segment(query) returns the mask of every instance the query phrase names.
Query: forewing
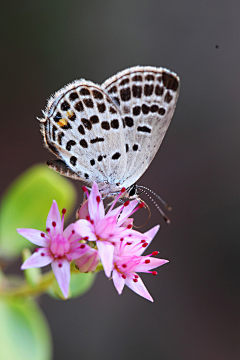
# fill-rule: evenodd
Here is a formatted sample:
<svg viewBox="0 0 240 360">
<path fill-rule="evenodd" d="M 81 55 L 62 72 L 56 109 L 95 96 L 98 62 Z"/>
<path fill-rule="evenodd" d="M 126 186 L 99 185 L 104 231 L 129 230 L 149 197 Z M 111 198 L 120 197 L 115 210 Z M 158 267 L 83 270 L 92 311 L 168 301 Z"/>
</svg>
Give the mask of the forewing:
<svg viewBox="0 0 240 360">
<path fill-rule="evenodd" d="M 67 176 L 81 179 L 90 182 L 96 181 L 101 186 L 102 183 L 108 183 L 115 184 L 121 178 L 126 166 L 126 153 L 122 150 L 125 144 L 123 130 L 123 123 L 119 111 L 108 95 L 97 85 L 91 82 L 83 80 L 79 80 L 70 84 L 56 93 L 49 101 L 45 113 L 45 118 L 41 120 L 44 139 L 47 146 L 61 161 L 55 161 L 51 167 Z M 67 165 L 66 169 L 71 169 L 66 171 L 62 161 Z"/>
<path fill-rule="evenodd" d="M 118 108 L 123 120 L 125 140 L 124 148 L 127 155 L 127 168 L 122 178 L 126 179 L 124 186 L 128 187 L 137 181 L 140 176 L 144 173 L 149 166 L 160 146 L 167 130 L 174 112 L 178 96 L 179 88 L 179 79 L 176 74 L 166 69 L 151 67 L 143 67 L 137 66 L 123 71 L 107 80 L 102 84 L 102 88 L 107 91 L 110 97 Z"/>
</svg>

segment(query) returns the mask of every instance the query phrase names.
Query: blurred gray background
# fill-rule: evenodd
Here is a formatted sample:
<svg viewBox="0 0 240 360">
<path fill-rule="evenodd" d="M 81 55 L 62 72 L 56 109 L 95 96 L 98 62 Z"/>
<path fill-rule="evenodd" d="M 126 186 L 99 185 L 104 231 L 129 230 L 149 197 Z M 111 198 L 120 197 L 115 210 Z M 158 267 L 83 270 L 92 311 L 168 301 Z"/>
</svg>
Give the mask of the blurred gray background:
<svg viewBox="0 0 240 360">
<path fill-rule="evenodd" d="M 239 277 L 240 233 L 240 188 L 239 184 L 240 126 L 240 0 L 156 0 L 48 1 L 22 1 L 2 2 L 0 19 L 1 35 L 0 69 L 1 73 L 1 194 L 16 176 L 33 164 L 53 158 L 49 151 L 44 148 L 36 117 L 40 117 L 48 96 L 74 79 L 83 78 L 100 83 L 117 72 L 133 65 L 145 65 L 162 66 L 176 72 L 181 78 L 180 96 L 174 117 L 161 148 L 150 167 L 138 183 L 147 186 L 158 193 L 172 205 L 171 225 L 167 226 L 152 205 L 152 218 L 143 230 L 160 222 L 162 227 L 149 250 L 161 250 L 161 257 L 169 259 L 170 263 L 160 268 L 158 277 L 143 276 L 146 285 L 155 300 L 153 304 L 138 296 L 127 288 L 119 297 L 113 285 L 101 272 L 90 292 L 80 298 L 63 302 L 44 296 L 39 301 L 50 323 L 54 342 L 54 360 L 71 359 L 124 359 L 199 360 L 207 359 L 240 360 L 240 315 L 239 311 L 240 289 Z M 135 224 L 143 222 L 147 215 L 139 212 Z M 79 193 L 78 206 L 81 199 L 81 184 L 75 182 Z"/>
</svg>

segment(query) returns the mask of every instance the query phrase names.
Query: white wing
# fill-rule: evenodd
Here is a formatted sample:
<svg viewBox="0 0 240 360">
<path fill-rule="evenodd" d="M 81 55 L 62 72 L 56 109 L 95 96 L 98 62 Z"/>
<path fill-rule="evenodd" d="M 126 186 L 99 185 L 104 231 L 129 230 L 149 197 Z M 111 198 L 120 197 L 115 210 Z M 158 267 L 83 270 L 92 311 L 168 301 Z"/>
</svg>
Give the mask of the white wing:
<svg viewBox="0 0 240 360">
<path fill-rule="evenodd" d="M 106 187 L 106 193 L 110 192 L 109 187 L 111 183 L 111 191 L 116 191 L 123 181 L 122 174 L 126 172 L 127 156 L 125 149 L 125 144 L 122 119 L 115 104 L 101 87 L 91 82 L 83 80 L 79 80 L 70 84 L 56 93 L 49 101 L 45 113 L 45 118 L 41 120 L 42 124 L 42 130 L 46 146 L 61 160 L 49 161 L 48 165 L 55 170 L 67 176 L 80 179 L 91 183 L 95 180 L 103 191 Z"/>
<path fill-rule="evenodd" d="M 118 108 L 123 120 L 125 141 L 124 147 L 127 157 L 127 165 L 126 170 L 121 174 L 124 181 L 123 185 L 126 187 L 130 186 L 136 182 L 149 166 L 160 146 L 164 137 L 173 115 L 177 100 L 179 91 L 179 79 L 176 74 L 166 69 L 147 66 L 143 67 L 137 66 L 125 70 L 105 81 L 101 86 L 109 95 Z"/>
</svg>

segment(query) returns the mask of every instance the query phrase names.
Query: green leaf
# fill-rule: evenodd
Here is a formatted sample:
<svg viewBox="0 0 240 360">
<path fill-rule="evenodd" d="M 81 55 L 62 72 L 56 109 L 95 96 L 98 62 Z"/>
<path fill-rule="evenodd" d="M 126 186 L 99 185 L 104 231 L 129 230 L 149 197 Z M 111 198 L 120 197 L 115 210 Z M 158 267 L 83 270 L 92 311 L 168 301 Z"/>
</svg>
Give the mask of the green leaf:
<svg viewBox="0 0 240 360">
<path fill-rule="evenodd" d="M 69 294 L 69 298 L 72 298 L 80 296 L 87 292 L 92 286 L 94 282 L 96 275 L 96 274 L 90 272 L 88 273 L 72 272 L 71 275 Z M 63 296 L 63 295 L 56 280 L 54 280 L 54 281 L 50 288 L 48 292 L 52 297 L 64 300 L 66 300 Z"/>
<path fill-rule="evenodd" d="M 7 359 L 10 360 L 14 359 L 21 360 L 50 360 L 52 357 L 52 342 L 50 330 L 45 318 L 41 310 L 33 300 L 19 299 L 4 300 L 0 299 L 0 344 L 1 342 L 0 351 L 0 359 L 3 360 Z"/>
<path fill-rule="evenodd" d="M 2 199 L 0 214 L 0 256 L 12 257 L 20 254 L 25 247 L 32 247 L 31 243 L 16 232 L 16 228 L 32 228 L 45 231 L 46 225 L 46 221 L 48 213 L 52 204 L 53 198 L 57 201 L 60 211 L 63 207 L 67 209 L 67 215 L 70 214 L 76 201 L 76 191 L 72 183 L 64 177 L 50 169 L 46 165 L 40 164 L 29 169 L 21 175 L 10 185 Z"/>
</svg>

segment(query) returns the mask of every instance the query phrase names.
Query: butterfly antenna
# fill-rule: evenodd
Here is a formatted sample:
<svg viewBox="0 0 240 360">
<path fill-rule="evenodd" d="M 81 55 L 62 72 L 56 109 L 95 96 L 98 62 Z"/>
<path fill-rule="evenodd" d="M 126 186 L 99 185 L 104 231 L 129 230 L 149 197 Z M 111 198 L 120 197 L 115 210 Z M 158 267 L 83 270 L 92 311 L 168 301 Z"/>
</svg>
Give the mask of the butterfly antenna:
<svg viewBox="0 0 240 360">
<path fill-rule="evenodd" d="M 143 207 L 146 207 L 148 209 L 149 215 L 147 220 L 143 225 L 139 226 L 134 225 L 135 228 L 140 228 L 147 224 L 151 217 L 151 212 L 149 207 L 145 201 L 141 199 L 141 203 L 142 202 L 146 205 Z"/>
<path fill-rule="evenodd" d="M 142 188 L 148 191 L 154 195 L 157 199 L 159 199 L 164 206 L 168 211 L 171 211 L 172 209 L 172 207 L 167 204 L 166 201 L 163 200 L 160 196 L 150 189 L 144 186 L 138 185 L 137 184 L 137 188 Z"/>
<path fill-rule="evenodd" d="M 152 197 L 146 190 L 150 190 L 149 189 L 142 186 L 138 186 L 136 187 L 141 188 L 143 193 L 147 195 L 150 200 L 151 200 L 158 210 L 167 224 L 170 224 L 170 220 L 162 210 L 156 202 Z M 151 193 L 156 194 L 152 191 L 149 192 L 153 192 Z"/>
</svg>

